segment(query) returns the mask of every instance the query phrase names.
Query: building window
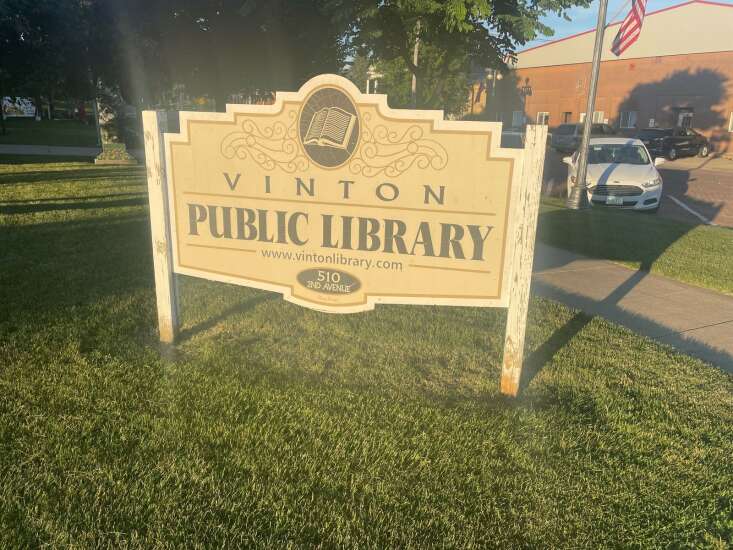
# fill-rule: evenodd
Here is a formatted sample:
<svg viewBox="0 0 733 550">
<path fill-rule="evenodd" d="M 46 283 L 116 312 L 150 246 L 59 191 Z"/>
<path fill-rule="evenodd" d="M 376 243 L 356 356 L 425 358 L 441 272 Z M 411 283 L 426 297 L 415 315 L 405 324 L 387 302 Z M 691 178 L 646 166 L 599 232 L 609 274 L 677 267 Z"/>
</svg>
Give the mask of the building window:
<svg viewBox="0 0 733 550">
<path fill-rule="evenodd" d="M 512 127 L 520 127 L 524 125 L 525 121 L 524 116 L 524 112 L 522 111 L 513 111 L 512 114 Z"/>
<path fill-rule="evenodd" d="M 679 109 L 678 112 L 677 126 L 685 128 L 691 128 L 694 114 L 694 111 L 691 109 Z"/>
<path fill-rule="evenodd" d="M 594 111 L 593 116 L 592 122 L 595 123 L 604 123 L 604 112 L 602 111 Z M 580 120 L 578 120 L 582 123 L 585 121 L 586 113 L 580 113 Z"/>
<path fill-rule="evenodd" d="M 728 130 L 729 132 L 733 132 L 733 112 L 731 112 L 730 115 Z"/>
<path fill-rule="evenodd" d="M 620 117 L 620 125 L 619 123 L 620 128 L 635 128 L 637 120 L 637 112 L 633 111 L 629 111 L 625 112 L 621 112 Z"/>
<path fill-rule="evenodd" d="M 565 123 L 570 123 L 572 118 L 572 112 L 564 112 L 562 116 L 562 122 Z"/>
<path fill-rule="evenodd" d="M 538 111 L 536 120 L 538 125 L 548 125 L 549 121 L 549 113 L 547 112 L 539 112 Z"/>
</svg>

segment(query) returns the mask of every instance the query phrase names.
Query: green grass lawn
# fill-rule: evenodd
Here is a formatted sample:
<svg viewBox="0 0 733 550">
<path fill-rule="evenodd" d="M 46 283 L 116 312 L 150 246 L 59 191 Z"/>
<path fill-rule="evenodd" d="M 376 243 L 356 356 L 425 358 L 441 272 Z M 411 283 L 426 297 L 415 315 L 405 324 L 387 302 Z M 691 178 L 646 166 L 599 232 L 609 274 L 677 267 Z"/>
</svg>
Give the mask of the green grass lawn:
<svg viewBox="0 0 733 550">
<path fill-rule="evenodd" d="M 0 547 L 49 546 L 98 547 L 459 547 L 728 547 L 733 541 L 733 377 L 598 318 L 592 319 L 544 299 L 531 301 L 528 337 L 530 379 L 520 400 L 504 399 L 497 393 L 505 312 L 495 309 L 385 306 L 364 314 L 331 317 L 286 303 L 277 295 L 180 276 L 184 334 L 175 349 L 158 347 L 145 186 L 142 169 L 58 163 L 0 167 Z"/>
<path fill-rule="evenodd" d="M 29 145 L 83 146 L 92 147 L 97 147 L 97 138 L 95 125 L 88 125 L 76 120 L 45 120 L 37 121 L 33 119 L 11 118 L 5 120 L 6 128 L 6 135 L 0 134 L 0 144 Z"/>
<path fill-rule="evenodd" d="M 538 229 L 538 239 L 548 244 L 592 257 L 611 260 L 634 269 L 641 269 L 672 278 L 684 282 L 733 295 L 733 231 L 729 228 L 689 224 L 644 213 L 601 209 L 596 208 L 578 212 L 567 210 L 562 200 L 545 198 L 542 203 Z"/>
</svg>

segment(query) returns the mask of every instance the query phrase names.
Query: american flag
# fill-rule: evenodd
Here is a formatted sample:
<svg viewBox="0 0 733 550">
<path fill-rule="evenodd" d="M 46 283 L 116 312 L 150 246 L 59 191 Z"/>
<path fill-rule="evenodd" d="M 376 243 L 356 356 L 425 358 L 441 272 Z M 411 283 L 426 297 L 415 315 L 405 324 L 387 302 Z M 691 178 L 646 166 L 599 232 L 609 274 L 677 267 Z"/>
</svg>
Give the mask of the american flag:
<svg viewBox="0 0 733 550">
<path fill-rule="evenodd" d="M 614 39 L 612 44 L 611 51 L 618 57 L 637 40 L 640 34 L 645 14 L 646 0 L 632 0 L 630 11 L 622 23 L 617 34 Z"/>
</svg>

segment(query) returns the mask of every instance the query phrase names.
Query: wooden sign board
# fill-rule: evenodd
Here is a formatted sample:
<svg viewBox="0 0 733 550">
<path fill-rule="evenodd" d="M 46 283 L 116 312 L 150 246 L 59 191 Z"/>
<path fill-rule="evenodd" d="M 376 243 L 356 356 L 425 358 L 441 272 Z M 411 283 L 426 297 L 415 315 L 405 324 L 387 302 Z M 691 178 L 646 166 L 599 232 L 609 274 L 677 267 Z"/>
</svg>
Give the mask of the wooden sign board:
<svg viewBox="0 0 733 550">
<path fill-rule="evenodd" d="M 378 303 L 513 307 L 524 301 L 506 345 L 513 350 L 504 367 L 516 382 L 501 385 L 506 393 L 517 393 L 546 131 L 543 126 L 528 129 L 526 149 L 500 149 L 501 123 L 444 121 L 440 111 L 391 110 L 384 95 L 363 94 L 349 81 L 336 75 L 321 75 L 310 80 L 297 92 L 279 92 L 273 105 L 228 105 L 226 113 L 180 112 L 180 134 L 165 133 L 162 113 L 144 112 L 144 118 L 161 340 L 173 342 L 177 329 L 174 272 L 281 293 L 286 300 L 330 314 L 369 311 Z"/>
</svg>

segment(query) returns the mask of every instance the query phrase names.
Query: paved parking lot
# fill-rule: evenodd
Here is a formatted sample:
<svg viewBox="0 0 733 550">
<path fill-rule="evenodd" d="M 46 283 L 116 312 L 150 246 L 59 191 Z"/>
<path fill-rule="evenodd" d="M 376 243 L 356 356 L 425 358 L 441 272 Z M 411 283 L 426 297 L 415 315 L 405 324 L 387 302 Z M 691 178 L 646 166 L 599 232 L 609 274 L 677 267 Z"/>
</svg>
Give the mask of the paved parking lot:
<svg viewBox="0 0 733 550">
<path fill-rule="evenodd" d="M 706 163 L 704 159 L 694 159 L 690 158 L 668 163 L 662 166 L 660 171 L 663 178 L 666 197 L 663 201 L 659 214 L 667 217 L 689 221 L 705 221 L 722 226 L 733 227 L 733 161 L 721 159 Z"/>
<path fill-rule="evenodd" d="M 690 157 L 667 162 L 659 168 L 663 178 L 665 195 L 657 215 L 692 223 L 711 223 L 722 226 L 733 227 L 733 160 L 721 158 L 708 158 Z M 544 192 L 556 195 L 565 192 L 567 168 L 562 162 L 562 155 L 548 148 L 546 159 L 544 182 Z"/>
</svg>

